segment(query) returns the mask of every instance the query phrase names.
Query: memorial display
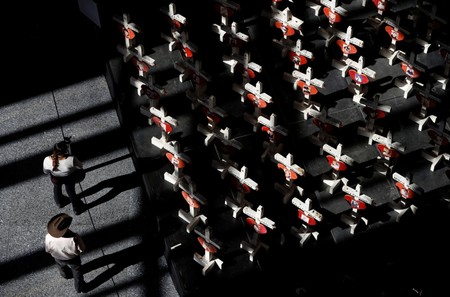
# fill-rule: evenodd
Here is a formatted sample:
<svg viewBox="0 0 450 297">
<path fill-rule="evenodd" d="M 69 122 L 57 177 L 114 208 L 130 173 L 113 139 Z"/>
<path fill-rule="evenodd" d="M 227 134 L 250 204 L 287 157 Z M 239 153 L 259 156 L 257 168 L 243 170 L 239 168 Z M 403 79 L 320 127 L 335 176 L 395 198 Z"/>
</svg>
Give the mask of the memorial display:
<svg viewBox="0 0 450 297">
<path fill-rule="evenodd" d="M 175 1 L 159 6 L 160 18 L 147 18 L 144 12 L 121 11 L 128 7 L 119 5 L 111 22 L 118 25 L 122 34 L 115 32 L 117 57 L 112 75 L 123 97 L 118 107 L 134 109 L 132 143 L 143 179 L 158 216 L 166 255 L 181 296 L 202 296 L 236 292 L 261 294 L 272 280 L 280 283 L 280 296 L 298 296 L 303 289 L 316 294 L 333 292 L 332 288 L 321 288 L 317 278 L 326 266 L 334 264 L 342 249 L 349 258 L 370 237 L 383 241 L 383 231 L 393 237 L 415 221 L 426 220 L 431 208 L 450 207 L 449 97 L 447 86 L 449 71 L 448 23 L 439 13 L 435 4 L 425 1 L 343 1 L 334 0 L 294 1 L 236 1 L 216 0 L 204 6 L 210 12 L 205 16 L 186 1 Z M 159 30 L 159 38 L 144 38 L 148 30 Z"/>
</svg>

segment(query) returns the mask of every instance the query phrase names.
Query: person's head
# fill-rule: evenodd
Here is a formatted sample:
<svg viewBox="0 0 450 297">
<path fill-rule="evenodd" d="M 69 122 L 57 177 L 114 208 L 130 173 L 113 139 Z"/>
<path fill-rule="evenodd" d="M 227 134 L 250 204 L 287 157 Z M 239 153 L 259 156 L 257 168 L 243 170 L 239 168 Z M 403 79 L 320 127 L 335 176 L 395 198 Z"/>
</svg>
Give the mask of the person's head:
<svg viewBox="0 0 450 297">
<path fill-rule="evenodd" d="M 72 222 L 73 218 L 67 214 L 65 213 L 59 213 L 50 219 L 47 226 L 48 233 L 52 236 L 56 238 L 62 237 L 66 232 L 70 226 Z"/>
<path fill-rule="evenodd" d="M 53 148 L 52 156 L 51 157 L 53 162 L 52 163 L 53 167 L 53 171 L 57 171 L 58 170 L 59 160 L 62 157 L 66 157 L 68 154 L 68 146 L 66 142 L 65 141 L 61 141 L 61 142 L 56 143 Z"/>
<path fill-rule="evenodd" d="M 54 146 L 53 151 L 57 153 L 62 155 L 67 154 L 68 154 L 68 146 L 66 142 L 64 141 L 63 141 L 56 143 Z"/>
</svg>

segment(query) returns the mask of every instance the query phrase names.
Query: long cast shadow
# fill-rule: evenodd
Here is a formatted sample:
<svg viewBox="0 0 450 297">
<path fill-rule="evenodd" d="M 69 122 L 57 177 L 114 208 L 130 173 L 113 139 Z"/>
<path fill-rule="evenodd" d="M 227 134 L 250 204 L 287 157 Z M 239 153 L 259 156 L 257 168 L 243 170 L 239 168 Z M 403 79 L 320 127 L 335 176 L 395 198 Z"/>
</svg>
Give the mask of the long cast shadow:
<svg viewBox="0 0 450 297">
<path fill-rule="evenodd" d="M 118 252 L 100 257 L 84 264 L 83 264 L 81 269 L 83 274 L 86 274 L 99 268 L 107 266 L 109 268 L 87 283 L 86 291 L 90 291 L 98 287 L 128 267 L 142 262 L 148 264 L 155 261 L 157 255 L 161 255 L 163 247 L 161 244 L 157 244 L 161 239 L 154 238 L 150 241 L 147 237 L 142 243 L 129 247 Z"/>
<path fill-rule="evenodd" d="M 86 287 L 86 291 L 90 291 L 98 287 L 116 275 L 127 267 L 134 265 L 145 260 L 145 256 L 146 252 L 144 249 L 143 244 L 139 244 L 134 246 L 130 247 L 118 252 L 98 258 L 87 263 L 82 266 L 82 273 L 85 274 L 96 269 L 103 267 L 108 266 L 107 270 L 101 273 L 92 280 L 88 282 Z M 113 265 L 109 267 L 112 263 Z"/>
<path fill-rule="evenodd" d="M 141 177 L 135 172 L 119 176 L 99 182 L 98 184 L 87 189 L 78 194 L 79 198 L 84 198 L 94 194 L 106 188 L 113 188 L 102 196 L 94 201 L 87 204 L 87 209 L 92 208 L 108 201 L 112 199 L 122 192 L 131 189 L 136 188 L 141 186 Z"/>
</svg>

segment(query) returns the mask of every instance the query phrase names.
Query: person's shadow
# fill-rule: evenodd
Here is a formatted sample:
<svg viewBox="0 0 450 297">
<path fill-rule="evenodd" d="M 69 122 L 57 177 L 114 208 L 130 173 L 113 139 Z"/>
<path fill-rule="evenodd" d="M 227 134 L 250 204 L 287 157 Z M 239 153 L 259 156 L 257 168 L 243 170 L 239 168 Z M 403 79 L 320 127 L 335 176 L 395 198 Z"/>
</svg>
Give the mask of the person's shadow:
<svg viewBox="0 0 450 297">
<path fill-rule="evenodd" d="M 148 247 L 141 243 L 112 254 L 100 257 L 82 265 L 81 270 L 83 275 L 87 273 L 102 267 L 108 266 L 108 269 L 101 273 L 89 282 L 86 283 L 86 287 L 84 288 L 84 292 L 88 292 L 98 287 L 116 275 L 127 267 L 147 260 L 148 256 L 149 254 L 154 255 L 154 252 L 149 252 Z"/>
<path fill-rule="evenodd" d="M 89 209 L 106 202 L 112 199 L 122 192 L 130 189 L 135 188 L 140 186 L 140 176 L 135 172 L 119 176 L 99 182 L 98 184 L 80 192 L 77 196 L 81 199 L 88 196 L 92 195 L 106 188 L 113 188 L 102 196 L 94 201 L 87 204 L 85 210 Z"/>
</svg>

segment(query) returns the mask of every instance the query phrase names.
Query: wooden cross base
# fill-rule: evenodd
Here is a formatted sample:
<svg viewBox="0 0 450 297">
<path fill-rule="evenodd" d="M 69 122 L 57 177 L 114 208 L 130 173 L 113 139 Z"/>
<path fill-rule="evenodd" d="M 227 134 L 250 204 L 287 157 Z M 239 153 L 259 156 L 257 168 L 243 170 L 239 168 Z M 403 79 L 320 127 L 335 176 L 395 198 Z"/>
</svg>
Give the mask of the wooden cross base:
<svg viewBox="0 0 450 297">
<path fill-rule="evenodd" d="M 252 207 L 254 206 L 248 201 L 242 197 L 236 200 L 229 197 L 226 197 L 225 201 L 225 205 L 229 206 L 233 211 L 233 217 L 236 218 L 242 214 L 243 210 L 243 209 L 245 206 Z M 240 195 L 241 195 L 241 193 L 237 194 Z"/>
<path fill-rule="evenodd" d="M 284 195 L 282 200 L 283 204 L 288 204 L 293 196 L 295 191 L 298 189 L 301 195 L 303 191 L 303 189 L 299 187 L 298 187 L 294 184 L 293 183 L 289 185 L 290 184 L 285 184 L 275 183 L 274 187 L 276 191 L 281 193 Z"/>
<path fill-rule="evenodd" d="M 407 99 L 413 88 L 414 82 L 411 78 L 407 77 L 403 80 L 397 78 L 394 82 L 395 85 L 399 88 L 404 91 L 404 98 Z"/>
<path fill-rule="evenodd" d="M 187 223 L 186 230 L 187 233 L 191 233 L 200 222 L 201 221 L 205 224 L 207 224 L 207 217 L 201 214 L 200 215 L 196 215 L 194 216 L 189 213 L 185 212 L 184 210 L 180 209 L 178 212 L 178 216 L 182 219 Z"/>
<path fill-rule="evenodd" d="M 307 226 L 303 224 L 300 228 L 297 228 L 293 226 L 291 228 L 291 234 L 293 234 L 296 238 L 300 239 L 299 244 L 302 247 L 308 242 L 312 240 L 312 239 L 317 240 L 318 236 L 319 236 L 319 232 L 311 230 L 312 229 Z"/>
<path fill-rule="evenodd" d="M 176 191 L 179 189 L 179 185 L 182 180 L 187 176 L 182 173 L 183 172 L 179 172 L 176 170 L 171 174 L 167 172 L 164 173 L 164 179 L 173 185 L 173 190 Z"/>
<path fill-rule="evenodd" d="M 262 246 L 265 250 L 268 250 L 269 246 L 257 240 L 255 243 L 248 243 L 244 241 L 243 240 L 240 244 L 240 248 L 248 252 L 250 261 L 253 262 L 254 260 L 254 258 Z"/>
<path fill-rule="evenodd" d="M 212 253 L 206 251 L 204 256 L 203 256 L 197 253 L 194 254 L 194 260 L 203 267 L 202 272 L 204 276 L 209 272 L 217 265 L 222 271 L 222 267 L 223 261 L 219 259 L 214 257 Z"/>
<path fill-rule="evenodd" d="M 415 215 L 417 211 L 418 207 L 412 204 L 408 206 L 405 205 L 401 203 L 397 203 L 393 206 L 393 210 L 397 213 L 396 222 L 402 222 L 402 219 L 404 222 L 405 217 L 409 217 L 411 215 Z"/>
<path fill-rule="evenodd" d="M 361 231 L 366 230 L 368 223 L 368 219 L 356 213 L 352 210 L 351 214 L 342 214 L 341 217 L 341 221 L 346 224 L 350 227 L 350 234 L 354 234 Z"/>
</svg>

